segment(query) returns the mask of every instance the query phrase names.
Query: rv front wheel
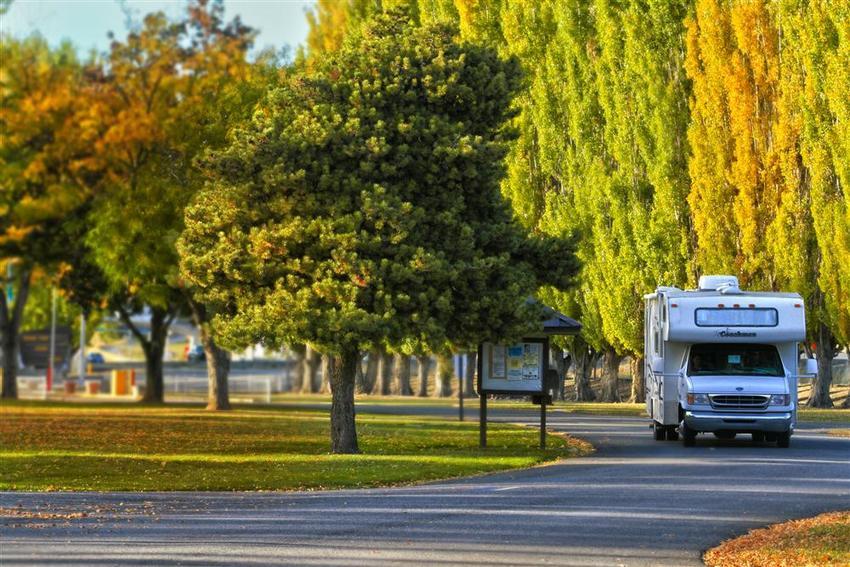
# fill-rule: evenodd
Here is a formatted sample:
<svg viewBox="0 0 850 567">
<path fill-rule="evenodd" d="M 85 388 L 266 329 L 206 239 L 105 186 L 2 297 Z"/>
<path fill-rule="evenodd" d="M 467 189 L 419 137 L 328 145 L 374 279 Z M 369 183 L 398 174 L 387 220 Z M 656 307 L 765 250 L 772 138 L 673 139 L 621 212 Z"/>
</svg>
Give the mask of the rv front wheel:
<svg viewBox="0 0 850 567">
<path fill-rule="evenodd" d="M 662 425 L 657 422 L 653 422 L 654 428 L 653 426 L 654 432 L 654 439 L 657 441 L 664 441 L 666 438 L 666 428 Z"/>
</svg>

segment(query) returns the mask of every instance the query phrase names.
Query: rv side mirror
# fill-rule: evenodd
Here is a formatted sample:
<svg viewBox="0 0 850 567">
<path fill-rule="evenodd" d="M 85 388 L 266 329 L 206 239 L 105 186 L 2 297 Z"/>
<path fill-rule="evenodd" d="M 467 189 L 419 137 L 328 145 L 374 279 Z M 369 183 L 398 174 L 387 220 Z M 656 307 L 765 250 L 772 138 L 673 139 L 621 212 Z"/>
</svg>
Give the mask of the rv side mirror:
<svg viewBox="0 0 850 567">
<path fill-rule="evenodd" d="M 806 358 L 804 361 L 804 375 L 817 375 L 818 369 L 817 360 L 815 359 Z"/>
</svg>

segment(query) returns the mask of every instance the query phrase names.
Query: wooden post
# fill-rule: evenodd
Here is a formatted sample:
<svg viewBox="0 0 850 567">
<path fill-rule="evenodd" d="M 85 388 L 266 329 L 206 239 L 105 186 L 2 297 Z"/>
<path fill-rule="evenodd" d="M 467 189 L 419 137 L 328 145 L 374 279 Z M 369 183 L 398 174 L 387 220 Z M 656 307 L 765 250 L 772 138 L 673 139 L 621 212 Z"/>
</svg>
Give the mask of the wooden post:
<svg viewBox="0 0 850 567">
<path fill-rule="evenodd" d="M 545 394 L 541 404 L 540 427 L 540 449 L 546 449 L 546 401 Z"/>
<path fill-rule="evenodd" d="M 463 361 L 463 357 L 459 357 L 459 365 L 460 371 L 458 372 L 459 388 L 458 386 L 459 406 L 459 421 L 464 421 L 464 377 L 465 375 Z M 465 362 L 468 364 L 468 361 Z"/>
<path fill-rule="evenodd" d="M 486 448 L 487 444 L 487 405 L 486 396 L 483 392 L 479 394 L 480 404 L 479 426 L 480 430 L 480 448 Z"/>
</svg>

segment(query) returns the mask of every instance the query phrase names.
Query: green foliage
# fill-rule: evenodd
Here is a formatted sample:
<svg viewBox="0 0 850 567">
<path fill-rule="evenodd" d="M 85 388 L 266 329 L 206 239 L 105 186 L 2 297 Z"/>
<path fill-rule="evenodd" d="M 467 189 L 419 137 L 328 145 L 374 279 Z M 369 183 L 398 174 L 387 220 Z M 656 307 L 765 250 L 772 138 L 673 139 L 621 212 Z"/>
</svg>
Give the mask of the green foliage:
<svg viewBox="0 0 850 567">
<path fill-rule="evenodd" d="M 362 442 L 369 455 L 327 455 L 328 418 L 323 411 L 243 408 L 226 414 L 212 414 L 196 407 L 136 407 L 94 405 L 2 404 L 0 414 L 0 489 L 9 490 L 281 490 L 383 486 L 520 468 L 555 459 L 587 454 L 589 444 L 559 435 L 548 435 L 546 451 L 538 450 L 538 431 L 509 424 L 490 424 L 488 449 L 477 448 L 477 424 L 418 417 L 360 414 Z"/>
<path fill-rule="evenodd" d="M 784 2 L 783 20 L 792 42 L 787 50 L 796 56 L 789 59 L 803 68 L 796 75 L 803 78 L 801 88 L 796 91 L 798 104 L 802 111 L 802 129 L 800 137 L 800 153 L 808 175 L 812 221 L 817 240 L 820 265 L 816 275 L 821 304 L 817 315 L 829 325 L 834 335 L 844 344 L 850 343 L 850 100 L 847 95 L 850 77 L 850 7 L 845 1 L 819 0 L 810 3 Z"/>
<path fill-rule="evenodd" d="M 65 246 L 62 221 L 82 206 L 88 197 L 80 182 L 90 174 L 87 152 L 84 112 L 76 102 L 82 94 L 82 69 L 71 46 L 66 44 L 52 50 L 43 38 L 36 35 L 21 40 L 3 35 L 0 45 L 0 140 L 0 258 L 15 258 L 28 265 L 38 262 L 44 265 L 54 262 L 61 256 Z"/>
<path fill-rule="evenodd" d="M 21 331 L 38 330 L 49 328 L 51 321 L 52 295 L 54 287 L 50 281 L 40 280 L 32 285 L 29 298 L 24 309 L 24 316 Z M 62 297 L 57 295 L 57 325 L 72 327 L 75 320 L 79 315 L 79 308 Z"/>
<path fill-rule="evenodd" d="M 342 46 L 346 35 L 357 28 L 370 17 L 380 12 L 382 4 L 381 0 L 318 0 L 314 6 L 306 15 L 309 28 L 307 39 L 308 52 L 310 56 L 338 51 Z"/>
<path fill-rule="evenodd" d="M 687 89 L 682 68 L 685 2 L 511 2 L 502 11 L 502 26 L 508 52 L 518 55 L 530 74 L 529 87 L 521 100 L 520 140 L 513 148 L 506 191 L 522 221 L 552 235 L 578 235 L 578 254 L 583 264 L 578 287 L 568 293 L 552 290 L 542 297 L 561 310 L 581 319 L 584 339 L 597 351 L 611 344 L 620 352 L 638 354 L 642 349 L 642 294 L 660 284 L 685 284 L 688 279 L 688 213 L 684 199 L 688 185 L 686 165 Z"/>
<path fill-rule="evenodd" d="M 237 21 L 223 23 L 223 5 L 219 2 L 198 2 L 190 4 L 184 20 L 172 22 L 160 13 L 146 15 L 141 30 L 128 35 L 126 42 L 113 41 L 108 60 L 108 72 L 96 103 L 101 121 L 98 160 L 104 171 L 98 202 L 90 217 L 93 225 L 86 238 L 95 260 L 116 292 L 163 309 L 179 301 L 178 261 L 175 243 L 183 227 L 183 210 L 203 181 L 195 162 L 205 151 L 223 144 L 228 130 L 238 121 L 247 117 L 265 85 L 262 66 L 250 67 L 245 57 L 254 32 Z"/>
<path fill-rule="evenodd" d="M 415 27 L 405 11 L 391 11 L 348 37 L 340 53 L 320 59 L 314 69 L 292 77 L 269 95 L 251 126 L 236 132 L 231 146 L 213 159 L 216 178 L 189 209 L 181 245 L 183 275 L 198 289 L 198 298 L 219 307 L 219 328 L 233 346 L 261 340 L 271 344 L 308 342 L 330 353 L 383 346 L 408 351 L 439 350 L 447 341 L 459 345 L 522 333 L 534 319 L 522 300 L 543 283 L 566 285 L 575 268 L 568 242 L 529 237 L 514 220 L 499 192 L 506 146 L 515 134 L 502 126 L 512 115 L 510 100 L 521 83 L 516 61 L 502 61 L 493 50 L 455 42 L 452 29 L 444 26 Z M 556 265 L 545 260 L 557 254 Z"/>
</svg>

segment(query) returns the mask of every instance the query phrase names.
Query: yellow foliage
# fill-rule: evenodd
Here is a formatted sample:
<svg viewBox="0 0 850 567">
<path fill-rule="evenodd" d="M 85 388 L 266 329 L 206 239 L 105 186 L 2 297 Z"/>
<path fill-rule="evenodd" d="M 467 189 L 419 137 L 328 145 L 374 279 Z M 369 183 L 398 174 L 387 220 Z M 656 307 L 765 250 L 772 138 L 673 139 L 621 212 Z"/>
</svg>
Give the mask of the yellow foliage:
<svg viewBox="0 0 850 567">
<path fill-rule="evenodd" d="M 768 3 L 764 0 L 729 2 L 721 0 L 698 0 L 694 17 L 688 21 L 688 50 L 686 68 L 693 81 L 692 118 L 689 134 L 693 154 L 690 165 L 692 186 L 689 198 L 697 240 L 697 263 L 703 272 L 729 272 L 738 274 L 744 285 L 769 289 L 776 286 L 773 262 L 767 246 L 767 230 L 775 218 L 785 182 L 781 175 L 774 131 L 777 125 L 777 105 L 779 81 L 779 38 Z"/>
</svg>

